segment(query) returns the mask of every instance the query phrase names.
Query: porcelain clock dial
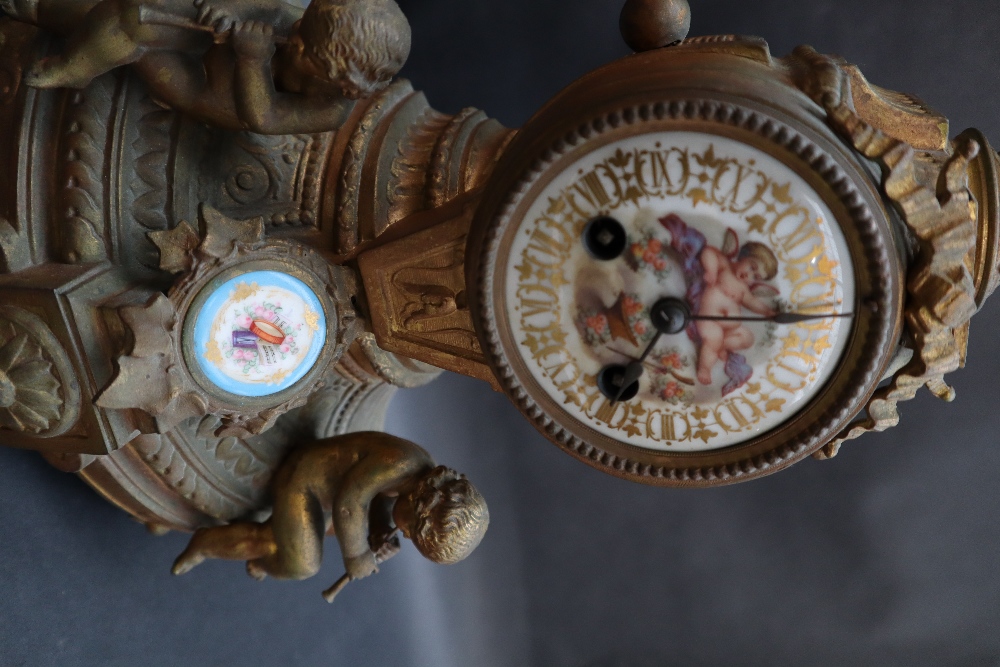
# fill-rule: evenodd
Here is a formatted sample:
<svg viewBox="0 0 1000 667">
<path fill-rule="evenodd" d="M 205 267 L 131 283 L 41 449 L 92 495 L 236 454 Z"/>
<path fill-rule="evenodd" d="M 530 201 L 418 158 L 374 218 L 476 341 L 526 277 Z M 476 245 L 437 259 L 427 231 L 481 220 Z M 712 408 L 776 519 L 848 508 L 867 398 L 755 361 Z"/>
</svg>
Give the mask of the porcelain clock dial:
<svg viewBox="0 0 1000 667">
<path fill-rule="evenodd" d="M 511 233 L 511 247 L 503 270 L 506 316 L 520 361 L 536 383 L 575 419 L 602 434 L 640 448 L 686 452 L 717 449 L 741 443 L 778 426 L 811 400 L 835 369 L 851 332 L 855 299 L 853 268 L 846 241 L 827 205 L 795 171 L 763 151 L 726 137 L 698 132 L 667 131 L 614 141 L 580 158 L 543 186 Z"/>
<path fill-rule="evenodd" d="M 538 430 L 567 453 L 605 473 L 654 485 L 705 486 L 730 483 L 770 474 L 821 450 L 825 456 L 885 406 L 872 397 L 894 358 L 907 363 L 901 332 L 905 269 L 917 247 L 872 180 L 874 165 L 865 161 L 832 129 L 813 100 L 791 85 L 798 73 L 770 67 L 745 48 L 728 54 L 724 39 L 643 53 L 596 71 L 559 93 L 510 142 L 482 194 L 470 228 L 466 268 L 471 313 L 485 358 L 500 387 Z"/>
<path fill-rule="evenodd" d="M 854 273 L 847 243 L 828 206 L 794 170 L 759 149 L 727 137 L 696 132 L 666 131 L 617 140 L 584 155 L 548 182 L 527 207 L 519 225 L 510 228 L 510 251 L 502 268 L 507 321 L 519 360 L 535 382 L 573 418 L 602 434 L 636 447 L 683 452 L 711 450 L 738 444 L 778 426 L 811 400 L 835 369 L 849 337 L 855 305 Z"/>
</svg>

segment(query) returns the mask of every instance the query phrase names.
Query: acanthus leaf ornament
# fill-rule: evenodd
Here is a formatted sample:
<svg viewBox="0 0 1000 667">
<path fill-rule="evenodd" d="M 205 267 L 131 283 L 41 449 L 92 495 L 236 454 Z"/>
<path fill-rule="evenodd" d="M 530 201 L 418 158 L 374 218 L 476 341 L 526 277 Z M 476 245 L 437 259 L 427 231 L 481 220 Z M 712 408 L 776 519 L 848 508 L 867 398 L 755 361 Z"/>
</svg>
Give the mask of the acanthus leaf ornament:
<svg viewBox="0 0 1000 667">
<path fill-rule="evenodd" d="M 166 433 L 185 420 L 208 413 L 220 416 L 217 437 L 245 437 L 266 432 L 283 413 L 305 404 L 311 395 L 324 386 L 323 368 L 336 361 L 359 333 L 359 322 L 353 312 L 348 293 L 355 283 L 349 270 L 329 265 L 307 249 L 281 241 L 266 241 L 262 218 L 239 222 L 225 216 L 209 206 L 201 206 L 201 219 L 205 232 L 196 245 L 197 235 L 186 221 L 169 232 L 152 232 L 153 239 L 161 251 L 161 269 L 183 271 L 167 296 L 156 294 L 145 306 L 122 308 L 121 315 L 134 340 L 131 353 L 118 358 L 118 375 L 96 400 L 99 407 L 143 410 L 155 419 L 158 433 Z M 218 389 L 198 370 L 197 357 L 218 365 L 224 361 L 213 339 L 202 353 L 194 349 L 194 321 L 199 315 L 196 304 L 208 286 L 219 281 L 221 275 L 256 275 L 251 269 L 286 266 L 287 258 L 296 258 L 298 266 L 291 271 L 308 280 L 314 291 L 319 293 L 332 338 L 328 343 L 320 342 L 302 384 L 276 393 L 276 398 L 267 398 L 274 391 L 252 400 Z M 244 301 L 257 293 L 256 283 L 237 281 L 230 295 L 237 302 Z M 317 328 L 316 311 L 308 311 L 298 327 Z M 273 374 L 273 384 L 288 375 Z M 275 331 L 274 324 L 260 320 Z"/>
</svg>

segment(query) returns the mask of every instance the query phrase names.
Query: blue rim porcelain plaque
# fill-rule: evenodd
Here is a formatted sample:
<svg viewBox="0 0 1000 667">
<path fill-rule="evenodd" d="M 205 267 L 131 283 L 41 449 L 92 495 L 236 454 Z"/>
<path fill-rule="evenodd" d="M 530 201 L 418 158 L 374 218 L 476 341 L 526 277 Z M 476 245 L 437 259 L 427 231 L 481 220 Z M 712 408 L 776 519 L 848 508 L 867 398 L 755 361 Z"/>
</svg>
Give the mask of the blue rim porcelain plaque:
<svg viewBox="0 0 1000 667">
<path fill-rule="evenodd" d="M 313 368 L 325 345 L 327 325 L 323 307 L 313 290 L 300 280 L 282 272 L 265 270 L 245 273 L 228 280 L 212 290 L 197 313 L 193 333 L 195 356 L 203 374 L 221 390 L 243 397 L 259 397 L 272 395 L 293 386 Z"/>
</svg>

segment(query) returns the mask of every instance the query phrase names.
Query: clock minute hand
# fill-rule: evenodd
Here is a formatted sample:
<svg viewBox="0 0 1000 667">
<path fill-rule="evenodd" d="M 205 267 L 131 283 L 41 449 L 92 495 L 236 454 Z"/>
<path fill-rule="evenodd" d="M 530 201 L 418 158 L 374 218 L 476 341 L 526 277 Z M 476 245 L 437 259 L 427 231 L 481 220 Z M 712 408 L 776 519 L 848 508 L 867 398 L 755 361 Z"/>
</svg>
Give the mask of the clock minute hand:
<svg viewBox="0 0 1000 667">
<path fill-rule="evenodd" d="M 767 322 L 774 322 L 780 324 L 793 324 L 806 321 L 833 318 L 841 318 L 853 316 L 853 312 L 845 313 L 830 313 L 816 314 L 794 313 L 778 313 L 772 316 L 722 316 L 700 315 L 690 315 L 689 319 L 695 321 L 727 321 L 750 322 L 758 321 Z"/>
</svg>

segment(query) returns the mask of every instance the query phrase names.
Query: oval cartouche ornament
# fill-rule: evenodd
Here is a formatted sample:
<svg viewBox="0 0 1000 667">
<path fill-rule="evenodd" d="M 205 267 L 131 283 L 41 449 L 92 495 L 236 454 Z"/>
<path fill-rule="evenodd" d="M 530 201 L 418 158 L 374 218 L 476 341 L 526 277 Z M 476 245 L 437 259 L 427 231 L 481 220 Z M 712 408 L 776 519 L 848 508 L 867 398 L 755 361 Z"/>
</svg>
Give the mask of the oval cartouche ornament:
<svg viewBox="0 0 1000 667">
<path fill-rule="evenodd" d="M 199 256 L 203 258 L 169 295 L 178 313 L 177 339 L 187 385 L 201 401 L 207 401 L 216 413 L 224 414 L 220 433 L 243 436 L 245 432 L 258 433 L 270 427 L 269 420 L 301 404 L 326 383 L 325 375 L 356 335 L 356 324 L 345 288 L 345 270 L 327 263 L 319 254 L 300 245 L 279 241 L 220 243 L 226 254 L 224 262 L 210 253 L 213 243 L 211 231 L 200 247 Z"/>
<path fill-rule="evenodd" d="M 812 453 L 843 430 L 864 406 L 897 348 L 904 264 L 891 219 L 863 166 L 814 112 L 814 104 L 760 58 L 686 45 L 635 55 L 592 73 L 557 96 L 522 131 L 506 153 L 474 219 L 467 266 L 476 324 L 488 359 L 506 392 L 538 429 L 570 454 L 605 472 L 648 484 L 707 485 L 737 481 L 773 472 Z M 668 301 L 679 308 L 680 329 L 658 324 L 654 311 Z"/>
</svg>

